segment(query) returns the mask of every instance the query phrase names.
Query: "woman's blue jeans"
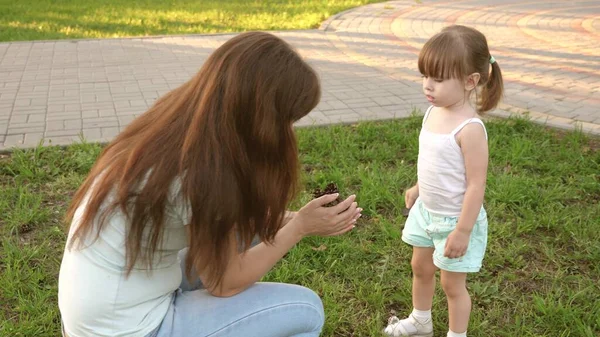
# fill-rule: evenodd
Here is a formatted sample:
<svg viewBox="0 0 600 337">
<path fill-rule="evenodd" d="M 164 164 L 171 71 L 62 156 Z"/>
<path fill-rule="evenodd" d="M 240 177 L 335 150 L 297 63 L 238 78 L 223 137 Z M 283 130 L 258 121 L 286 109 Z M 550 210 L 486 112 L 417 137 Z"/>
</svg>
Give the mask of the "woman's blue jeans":
<svg viewBox="0 0 600 337">
<path fill-rule="evenodd" d="M 202 286 L 200 280 L 191 285 L 183 274 L 183 280 L 161 325 L 152 333 L 148 337 L 272 337 L 315 337 L 319 336 L 324 323 L 324 312 L 322 302 L 318 295 L 310 289 L 296 285 L 276 283 L 257 283 L 241 293 L 227 298 L 221 298 L 210 295 Z M 184 271 L 183 265 L 187 251 L 183 250 L 178 254 Z"/>
</svg>

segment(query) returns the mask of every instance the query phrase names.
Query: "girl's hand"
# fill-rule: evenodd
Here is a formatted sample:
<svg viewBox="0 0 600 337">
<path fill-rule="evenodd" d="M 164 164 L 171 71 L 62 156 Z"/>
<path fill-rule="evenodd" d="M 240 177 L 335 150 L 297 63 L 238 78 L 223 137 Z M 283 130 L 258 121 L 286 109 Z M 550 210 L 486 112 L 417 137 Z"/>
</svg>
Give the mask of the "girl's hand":
<svg viewBox="0 0 600 337">
<path fill-rule="evenodd" d="M 459 258 L 465 255 L 467 250 L 470 238 L 470 234 L 460 230 L 456 229 L 450 233 L 446 241 L 444 253 L 444 257 L 451 258 Z"/>
<path fill-rule="evenodd" d="M 406 191 L 405 194 L 405 204 L 407 209 L 411 209 L 414 204 L 416 200 L 419 196 L 419 192 L 418 185 L 416 185 Z"/>
<path fill-rule="evenodd" d="M 334 206 L 330 207 L 324 207 L 324 205 L 336 199 L 339 194 L 330 194 L 314 199 L 301 208 L 293 218 L 290 223 L 297 227 L 298 232 L 302 237 L 309 236 L 332 236 L 344 234 L 354 228 L 356 221 L 361 215 L 362 208 L 358 208 L 355 201 L 356 196 L 352 195 L 345 200 Z"/>
</svg>

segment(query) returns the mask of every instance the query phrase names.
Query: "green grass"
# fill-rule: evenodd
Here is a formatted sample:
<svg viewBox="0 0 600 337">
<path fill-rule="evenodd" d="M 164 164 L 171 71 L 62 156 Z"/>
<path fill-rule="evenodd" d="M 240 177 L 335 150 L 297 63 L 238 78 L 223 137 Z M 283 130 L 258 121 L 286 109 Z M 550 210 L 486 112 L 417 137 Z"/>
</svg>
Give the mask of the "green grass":
<svg viewBox="0 0 600 337">
<path fill-rule="evenodd" d="M 471 336 L 598 336 L 600 332 L 600 245 L 597 238 L 600 230 L 600 142 L 578 133 L 549 131 L 523 120 L 512 119 L 489 122 L 491 156 L 486 204 L 490 219 L 489 247 L 482 272 L 469 276 L 469 287 L 473 300 L 473 313 L 469 331 Z M 392 310 L 403 316 L 411 307 L 410 247 L 401 242 L 403 190 L 414 183 L 419 117 L 398 121 L 298 130 L 305 190 L 298 198 L 297 205 L 309 199 L 308 191 L 332 181 L 337 183 L 344 194 L 356 193 L 365 216 L 356 229 L 346 236 L 334 238 L 309 238 L 294 248 L 265 279 L 303 284 L 317 291 L 323 298 L 327 314 L 324 336 L 377 336 Z M 97 144 L 78 144 L 66 148 L 48 147 L 16 152 L 0 161 L 0 336 L 59 336 L 59 318 L 56 304 L 57 278 L 65 236 L 60 221 L 70 196 L 80 183 L 101 149 Z M 445 335 L 447 318 L 445 298 L 438 286 L 434 306 L 434 323 L 438 335 Z"/>
<path fill-rule="evenodd" d="M 92 1 L 80 0 L 0 0 L 0 41 L 88 38 L 98 38 L 201 33 L 233 32 L 251 30 L 282 30 L 315 28 L 328 17 L 345 9 L 379 1 L 373 0 L 268 0 L 264 1 L 230 0 L 175 0 L 171 1 L 149 0 L 96 0 Z"/>
</svg>

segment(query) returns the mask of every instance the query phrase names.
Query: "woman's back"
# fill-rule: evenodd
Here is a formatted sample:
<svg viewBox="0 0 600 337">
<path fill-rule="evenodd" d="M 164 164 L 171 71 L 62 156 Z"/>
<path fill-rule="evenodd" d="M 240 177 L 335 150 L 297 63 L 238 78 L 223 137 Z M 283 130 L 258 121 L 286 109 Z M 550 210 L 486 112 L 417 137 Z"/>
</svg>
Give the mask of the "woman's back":
<svg viewBox="0 0 600 337">
<path fill-rule="evenodd" d="M 176 208 L 170 205 L 165 215 L 165 225 L 162 245 L 157 249 L 151 272 L 143 263 L 137 263 L 126 277 L 125 234 L 128 223 L 127 217 L 121 211 L 116 211 L 108 218 L 97 240 L 86 239 L 83 245 L 84 249 L 65 249 L 59 277 L 59 305 L 66 332 L 70 337 L 87 336 L 145 336 L 160 324 L 170 304 L 175 290 L 179 287 L 181 280 L 181 272 L 177 257 L 177 252 L 187 246 L 185 222 Z M 70 238 L 84 209 L 85 204 L 77 209 L 70 232 Z"/>
</svg>

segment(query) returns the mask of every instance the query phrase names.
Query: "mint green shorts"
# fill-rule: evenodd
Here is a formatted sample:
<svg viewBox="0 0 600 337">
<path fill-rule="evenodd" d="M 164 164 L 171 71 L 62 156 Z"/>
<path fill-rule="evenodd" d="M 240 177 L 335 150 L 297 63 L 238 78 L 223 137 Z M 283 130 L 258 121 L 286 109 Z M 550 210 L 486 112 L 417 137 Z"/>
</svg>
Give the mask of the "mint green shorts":
<svg viewBox="0 0 600 337">
<path fill-rule="evenodd" d="M 433 258 L 433 262 L 439 269 L 452 272 L 461 272 L 466 273 L 479 271 L 486 251 L 488 226 L 487 214 L 484 208 L 482 207 L 478 216 L 470 237 L 470 241 L 466 253 L 463 257 L 451 259 L 444 256 L 444 251 L 447 238 L 450 233 L 455 229 L 458 222 L 458 217 L 452 217 L 431 213 L 425 209 L 421 200 L 417 199 L 414 205 L 411 209 L 409 215 L 402 233 L 402 240 L 410 245 L 414 247 L 427 247 L 434 248 Z"/>
</svg>

